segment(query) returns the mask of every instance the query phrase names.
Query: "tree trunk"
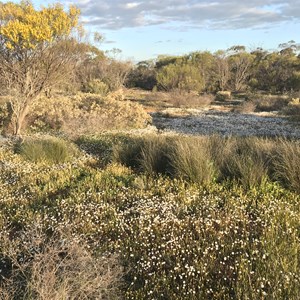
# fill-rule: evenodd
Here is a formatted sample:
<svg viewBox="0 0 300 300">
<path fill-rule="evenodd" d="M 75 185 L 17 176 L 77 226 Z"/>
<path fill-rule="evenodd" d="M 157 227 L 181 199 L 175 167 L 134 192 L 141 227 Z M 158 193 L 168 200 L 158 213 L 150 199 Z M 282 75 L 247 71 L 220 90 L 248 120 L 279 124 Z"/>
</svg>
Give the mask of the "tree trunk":
<svg viewBox="0 0 300 300">
<path fill-rule="evenodd" d="M 21 130 L 23 129 L 24 121 L 28 113 L 28 105 L 27 105 L 17 114 L 15 114 L 15 120 L 13 120 L 13 125 L 14 130 L 13 134 L 16 136 L 20 136 L 21 134 Z"/>
</svg>

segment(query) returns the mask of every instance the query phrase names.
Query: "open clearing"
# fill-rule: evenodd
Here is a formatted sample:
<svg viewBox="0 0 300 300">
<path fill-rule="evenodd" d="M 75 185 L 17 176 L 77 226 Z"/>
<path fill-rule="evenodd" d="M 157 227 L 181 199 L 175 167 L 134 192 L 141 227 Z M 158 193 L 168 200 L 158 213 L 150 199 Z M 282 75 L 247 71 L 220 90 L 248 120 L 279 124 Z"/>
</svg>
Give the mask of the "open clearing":
<svg viewBox="0 0 300 300">
<path fill-rule="evenodd" d="M 216 106 L 211 106 L 204 109 L 192 109 L 170 108 L 157 112 L 152 112 L 153 124 L 159 131 L 170 131 L 184 134 L 203 135 L 220 134 L 226 136 L 230 135 L 245 136 L 279 136 L 291 138 L 300 138 L 300 128 L 298 123 L 290 121 L 287 117 L 279 116 L 277 112 L 261 113 L 243 113 L 235 112 Z"/>
</svg>

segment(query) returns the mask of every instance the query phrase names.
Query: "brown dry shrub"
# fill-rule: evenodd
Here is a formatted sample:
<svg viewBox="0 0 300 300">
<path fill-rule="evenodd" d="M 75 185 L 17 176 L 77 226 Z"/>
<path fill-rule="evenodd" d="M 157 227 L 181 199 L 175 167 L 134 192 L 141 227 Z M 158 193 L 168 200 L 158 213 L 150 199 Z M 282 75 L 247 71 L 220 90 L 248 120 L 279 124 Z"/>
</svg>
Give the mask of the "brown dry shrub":
<svg viewBox="0 0 300 300">
<path fill-rule="evenodd" d="M 243 113 L 251 113 L 256 111 L 256 107 L 257 105 L 252 101 L 244 101 L 243 103 L 234 109 L 234 112 Z"/>
<path fill-rule="evenodd" d="M 256 107 L 256 111 L 268 111 L 266 112 L 275 111 L 280 111 L 286 107 L 289 101 L 289 97 L 285 95 L 271 95 L 255 94 L 251 94 L 247 96 L 248 100 L 251 100 L 251 102 L 255 103 Z"/>
<path fill-rule="evenodd" d="M 288 115 L 297 120 L 299 120 L 300 118 L 300 98 L 292 98 L 290 102 L 288 104 L 286 108 L 284 109 L 284 113 Z"/>
<path fill-rule="evenodd" d="M 31 228 L 20 232 L 12 239 L 7 230 L 1 232 L 1 257 L 8 262 L 6 266 L 8 268 L 6 276 L 0 277 L 0 299 L 35 299 L 40 300 L 83 299 L 120 299 L 119 287 L 121 286 L 123 270 L 116 256 L 94 256 L 89 250 L 88 246 L 82 239 L 73 237 L 66 229 L 60 230 L 53 236 L 49 238 L 37 225 Z"/>
<path fill-rule="evenodd" d="M 208 94 L 199 95 L 198 93 L 189 92 L 191 93 L 179 90 L 174 90 L 170 92 L 170 97 L 168 101 L 174 106 L 177 107 L 199 107 L 208 106 L 213 100 L 213 96 Z"/>
<path fill-rule="evenodd" d="M 173 90 L 169 92 L 153 92 L 147 95 L 146 94 L 145 100 L 148 101 L 166 102 L 169 105 L 176 107 L 199 107 L 208 106 L 213 100 L 213 96 L 208 94 L 199 95 L 198 93 L 194 92 L 187 92 L 182 90 L 176 89 Z"/>
<path fill-rule="evenodd" d="M 227 101 L 231 99 L 231 91 L 218 91 L 215 97 L 215 100 L 218 101 Z"/>
<path fill-rule="evenodd" d="M 100 132 L 105 130 L 135 128 L 145 127 L 152 119 L 146 112 L 141 105 L 128 101 L 121 101 L 123 98 L 119 91 L 104 97 L 93 94 L 78 94 L 74 96 L 66 97 L 62 96 L 50 99 L 43 98 L 33 107 L 32 111 L 30 124 L 32 129 L 40 130 L 43 128 L 48 129 L 61 130 L 68 134 L 74 135 Z"/>
</svg>

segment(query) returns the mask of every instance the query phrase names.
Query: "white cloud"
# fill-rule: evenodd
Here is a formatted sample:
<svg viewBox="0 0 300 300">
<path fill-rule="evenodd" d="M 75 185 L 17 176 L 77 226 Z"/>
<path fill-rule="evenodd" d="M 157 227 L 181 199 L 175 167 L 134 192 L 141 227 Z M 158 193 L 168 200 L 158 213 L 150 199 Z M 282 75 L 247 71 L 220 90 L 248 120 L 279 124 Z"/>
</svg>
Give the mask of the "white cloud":
<svg viewBox="0 0 300 300">
<path fill-rule="evenodd" d="M 172 22 L 177 22 L 183 26 L 202 27 L 207 27 L 217 29 L 258 28 L 271 26 L 274 24 L 289 21 L 300 21 L 300 2 L 298 3 L 294 0 L 253 0 L 249 1 L 235 0 L 221 0 L 217 1 L 199 0 L 141 0 L 138 2 L 130 2 L 122 0 L 79 0 L 74 2 L 81 10 L 85 21 L 93 25 L 97 25 L 103 28 L 110 29 L 117 29 L 127 27 L 135 27 L 148 26 L 156 24 L 163 24 L 167 26 Z"/>
<path fill-rule="evenodd" d="M 125 8 L 130 9 L 137 7 L 142 3 L 134 2 L 130 2 L 125 4 Z"/>
</svg>

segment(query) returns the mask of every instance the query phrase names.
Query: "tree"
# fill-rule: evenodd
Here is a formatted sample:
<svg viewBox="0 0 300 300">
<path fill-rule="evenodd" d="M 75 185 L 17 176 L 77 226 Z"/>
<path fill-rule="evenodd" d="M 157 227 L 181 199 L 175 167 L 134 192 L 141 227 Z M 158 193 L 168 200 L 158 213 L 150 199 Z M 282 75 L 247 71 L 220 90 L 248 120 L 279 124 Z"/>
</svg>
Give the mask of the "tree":
<svg viewBox="0 0 300 300">
<path fill-rule="evenodd" d="M 214 91 L 215 87 L 213 86 L 214 84 L 214 75 L 215 59 L 212 53 L 208 51 L 200 52 L 201 51 L 197 52 L 194 52 L 190 53 L 187 57 L 188 61 L 194 66 L 197 67 L 202 77 L 205 91 L 208 92 Z"/>
<path fill-rule="evenodd" d="M 36 11 L 30 2 L 22 1 L 19 5 L 11 2 L 5 3 L 0 2 L 0 79 L 5 88 L 4 93 L 10 96 L 10 104 L 12 112 L 11 121 L 13 128 L 13 134 L 20 135 L 26 117 L 32 104 L 43 92 L 66 79 L 73 69 L 78 60 L 81 52 L 78 46 L 78 35 L 80 31 L 80 26 L 78 23 L 79 11 L 75 6 L 70 6 L 69 10 L 65 12 L 62 6 L 57 4 Z"/>
<path fill-rule="evenodd" d="M 202 77 L 198 68 L 192 65 L 179 60 L 174 64 L 169 64 L 162 67 L 157 73 L 156 79 L 159 88 L 166 91 L 170 91 L 176 89 L 183 91 L 189 92 L 194 91 L 201 92 L 204 87 L 204 82 Z"/>
<path fill-rule="evenodd" d="M 126 86 L 129 87 L 134 87 L 143 89 L 148 90 L 152 90 L 157 83 L 156 78 L 156 73 L 154 67 L 155 65 L 153 60 L 146 60 L 148 61 L 144 61 L 138 62 L 128 75 L 128 77 L 126 81 Z"/>
<path fill-rule="evenodd" d="M 235 53 L 229 56 L 229 64 L 231 73 L 232 87 L 234 91 L 240 91 L 244 89 L 246 83 L 249 78 L 251 72 L 251 68 L 253 64 L 254 56 L 251 54 L 246 52 L 243 46 L 235 46 L 241 48 L 233 48 L 235 49 Z"/>
<path fill-rule="evenodd" d="M 228 59 L 227 54 L 225 51 L 219 50 L 214 54 L 216 63 L 215 68 L 215 76 L 217 85 L 219 90 L 223 91 L 227 88 L 229 79 L 230 79 L 230 73 Z"/>
</svg>

